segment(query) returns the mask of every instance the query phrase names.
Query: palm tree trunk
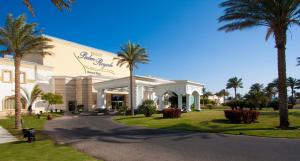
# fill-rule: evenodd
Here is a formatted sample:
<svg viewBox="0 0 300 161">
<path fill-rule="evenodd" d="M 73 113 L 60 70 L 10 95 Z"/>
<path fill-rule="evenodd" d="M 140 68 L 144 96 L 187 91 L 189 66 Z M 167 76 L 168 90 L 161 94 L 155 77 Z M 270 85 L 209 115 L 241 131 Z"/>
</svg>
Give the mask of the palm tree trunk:
<svg viewBox="0 0 300 161">
<path fill-rule="evenodd" d="M 130 66 L 130 99 L 131 113 L 133 117 L 134 115 L 133 100 L 133 68 L 134 67 Z"/>
<path fill-rule="evenodd" d="M 278 83 L 279 101 L 279 105 L 280 121 L 280 125 L 279 125 L 281 129 L 285 129 L 289 127 L 288 115 L 287 100 L 287 96 L 286 77 L 286 63 L 285 56 L 286 36 L 286 28 L 281 27 L 280 31 L 275 32 L 275 38 L 277 51 L 278 65 Z"/>
<path fill-rule="evenodd" d="M 21 129 L 21 102 L 20 85 L 20 69 L 21 57 L 17 56 L 14 57 L 15 73 L 15 128 L 17 129 Z"/>
<path fill-rule="evenodd" d="M 234 88 L 234 94 L 235 98 L 233 99 L 237 100 L 236 91 L 238 89 Z"/>
<path fill-rule="evenodd" d="M 291 87 L 291 93 L 292 91 L 291 95 L 292 101 L 290 102 L 294 105 L 295 104 L 294 100 L 295 102 L 294 97 L 294 89 L 295 88 Z"/>
</svg>

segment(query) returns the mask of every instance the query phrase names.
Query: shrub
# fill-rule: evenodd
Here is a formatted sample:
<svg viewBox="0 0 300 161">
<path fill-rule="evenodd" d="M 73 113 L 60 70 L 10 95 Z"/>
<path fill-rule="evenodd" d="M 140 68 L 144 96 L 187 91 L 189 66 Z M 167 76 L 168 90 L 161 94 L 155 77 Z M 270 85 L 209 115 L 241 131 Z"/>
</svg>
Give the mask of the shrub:
<svg viewBox="0 0 300 161">
<path fill-rule="evenodd" d="M 269 106 L 273 108 L 273 110 L 279 110 L 279 102 L 276 100 L 272 101 L 269 103 Z"/>
<path fill-rule="evenodd" d="M 177 108 L 167 108 L 169 109 L 165 109 L 161 112 L 163 113 L 163 118 L 180 118 L 181 116 L 181 110 Z"/>
<path fill-rule="evenodd" d="M 224 110 L 225 117 L 231 122 L 234 123 L 241 123 L 242 121 L 242 112 L 239 110 Z"/>
<path fill-rule="evenodd" d="M 155 103 L 153 100 L 144 100 L 142 104 L 142 105 L 139 106 L 139 112 L 143 114 L 147 117 L 149 117 L 156 112 L 156 108 Z"/>
<path fill-rule="evenodd" d="M 206 105 L 208 109 L 213 109 L 213 105 L 212 104 L 208 104 Z"/>
<path fill-rule="evenodd" d="M 126 112 L 128 108 L 126 105 L 124 105 L 120 107 L 119 112 L 120 113 L 124 115 L 126 115 Z"/>
<path fill-rule="evenodd" d="M 77 108 L 78 112 L 83 112 L 84 108 L 84 105 L 83 104 L 79 104 L 78 106 L 77 104 Z"/>
<path fill-rule="evenodd" d="M 230 122 L 235 123 L 252 123 L 256 121 L 257 120 L 260 113 L 258 111 L 252 110 L 225 110 L 224 112 L 225 116 Z"/>
<path fill-rule="evenodd" d="M 295 105 L 291 104 L 288 104 L 288 109 L 293 109 L 293 106 Z"/>
</svg>

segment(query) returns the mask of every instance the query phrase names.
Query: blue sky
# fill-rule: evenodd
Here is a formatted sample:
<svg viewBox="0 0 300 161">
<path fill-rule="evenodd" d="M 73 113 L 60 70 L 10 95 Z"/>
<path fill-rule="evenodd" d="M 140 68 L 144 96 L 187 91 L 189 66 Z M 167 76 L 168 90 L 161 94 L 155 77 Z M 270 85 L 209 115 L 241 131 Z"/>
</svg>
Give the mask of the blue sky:
<svg viewBox="0 0 300 161">
<path fill-rule="evenodd" d="M 46 0 L 32 0 L 36 13 L 35 17 L 31 16 L 20 0 L 0 0 L 0 24 L 4 22 L 7 13 L 12 13 L 15 15 L 26 13 L 29 21 L 38 23 L 40 28 L 44 29 L 46 34 L 105 50 L 113 52 L 117 52 L 122 44 L 130 40 L 137 43 L 146 48 L 150 57 L 150 62 L 146 65 L 140 65 L 135 74 L 144 75 L 150 75 L 170 79 L 186 79 L 204 83 L 209 91 L 216 92 L 224 88 L 229 77 L 237 76 L 243 78 L 244 88 L 238 90 L 238 92 L 244 93 L 248 91 L 250 85 L 257 82 L 266 84 L 277 77 L 277 66 L 276 53 L 273 40 L 265 41 L 266 28 L 255 28 L 243 31 L 239 31 L 227 33 L 216 31 L 222 25 L 218 23 L 217 18 L 222 15 L 222 10 L 218 6 L 221 0 L 78 0 L 73 6 L 71 12 L 59 12 L 51 3 Z M 300 28 L 295 27 L 290 29 L 288 36 L 287 53 L 287 75 L 299 78 L 300 67 L 297 67 L 296 57 L 300 55 Z"/>
</svg>

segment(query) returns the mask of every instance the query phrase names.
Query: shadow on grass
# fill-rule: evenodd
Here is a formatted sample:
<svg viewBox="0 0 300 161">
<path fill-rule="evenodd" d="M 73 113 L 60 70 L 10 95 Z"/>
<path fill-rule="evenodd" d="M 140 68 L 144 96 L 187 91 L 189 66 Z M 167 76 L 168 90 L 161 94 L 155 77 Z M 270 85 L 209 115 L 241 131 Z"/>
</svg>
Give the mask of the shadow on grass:
<svg viewBox="0 0 300 161">
<path fill-rule="evenodd" d="M 125 120 L 134 119 L 141 118 L 145 118 L 145 116 L 130 116 L 126 117 L 123 117 L 114 119 L 118 121 L 119 120 Z"/>
<path fill-rule="evenodd" d="M 229 120 L 225 119 L 214 119 L 210 122 L 216 123 L 229 124 L 231 124 Z"/>
</svg>

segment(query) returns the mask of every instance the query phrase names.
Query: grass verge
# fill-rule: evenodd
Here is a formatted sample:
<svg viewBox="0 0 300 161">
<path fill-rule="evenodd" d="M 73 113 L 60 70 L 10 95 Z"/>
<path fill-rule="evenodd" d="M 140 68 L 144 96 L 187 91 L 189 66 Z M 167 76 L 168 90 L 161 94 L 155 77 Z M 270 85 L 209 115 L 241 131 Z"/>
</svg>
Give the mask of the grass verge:
<svg viewBox="0 0 300 161">
<path fill-rule="evenodd" d="M 261 114 L 256 123 L 248 124 L 233 124 L 225 119 L 223 110 L 204 110 L 200 112 L 194 112 L 184 113 L 181 118 L 177 119 L 163 119 L 161 114 L 156 114 L 151 117 L 145 117 L 142 115 L 137 115 L 133 117 L 129 116 L 115 116 L 115 121 L 128 125 L 142 126 L 150 128 L 172 129 L 204 132 L 215 133 L 220 133 L 240 135 L 246 135 L 257 136 L 270 137 L 293 138 L 300 138 L 300 110 L 289 110 L 289 117 L 290 125 L 295 129 L 291 130 L 281 130 L 275 127 L 279 125 L 279 116 L 278 111 L 274 111 L 268 110 L 261 111 Z"/>
<path fill-rule="evenodd" d="M 69 146 L 61 145 L 57 145 L 51 138 L 44 134 L 42 132 L 44 125 L 47 121 L 45 116 L 43 116 L 39 119 L 33 116 L 23 116 L 23 123 L 25 128 L 35 128 L 37 141 L 31 143 L 27 143 L 25 139 L 23 139 L 21 131 L 14 129 L 14 117 L 10 117 L 5 119 L 0 119 L 0 126 L 6 129 L 12 134 L 20 140 L 20 141 L 10 143 L 0 144 L 0 160 L 7 161 L 67 161 L 98 161 L 96 159 L 76 150 Z M 58 114 L 54 114 L 55 117 L 61 116 Z"/>
</svg>

